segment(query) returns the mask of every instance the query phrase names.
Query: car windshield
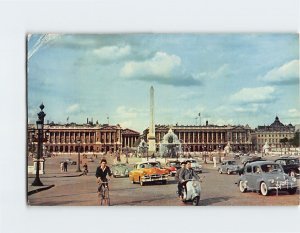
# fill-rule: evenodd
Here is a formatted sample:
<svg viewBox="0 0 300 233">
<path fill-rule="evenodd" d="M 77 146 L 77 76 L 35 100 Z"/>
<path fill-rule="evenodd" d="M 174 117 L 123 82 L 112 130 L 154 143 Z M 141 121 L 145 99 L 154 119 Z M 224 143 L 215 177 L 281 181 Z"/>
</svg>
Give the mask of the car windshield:
<svg viewBox="0 0 300 233">
<path fill-rule="evenodd" d="M 170 166 L 177 166 L 181 164 L 178 162 L 170 162 Z"/>
<path fill-rule="evenodd" d="M 281 172 L 281 168 L 280 165 L 276 164 L 265 164 L 261 166 L 262 171 L 266 173 L 279 172 Z"/>
<path fill-rule="evenodd" d="M 228 161 L 228 165 L 236 165 L 237 164 L 236 161 Z"/>
<path fill-rule="evenodd" d="M 288 165 L 299 164 L 299 159 L 290 159 L 292 160 L 287 160 L 286 162 Z"/>
<path fill-rule="evenodd" d="M 144 166 L 144 168 L 151 168 L 155 167 L 160 168 L 160 164 L 158 163 L 146 163 L 148 164 L 143 164 Z"/>
</svg>

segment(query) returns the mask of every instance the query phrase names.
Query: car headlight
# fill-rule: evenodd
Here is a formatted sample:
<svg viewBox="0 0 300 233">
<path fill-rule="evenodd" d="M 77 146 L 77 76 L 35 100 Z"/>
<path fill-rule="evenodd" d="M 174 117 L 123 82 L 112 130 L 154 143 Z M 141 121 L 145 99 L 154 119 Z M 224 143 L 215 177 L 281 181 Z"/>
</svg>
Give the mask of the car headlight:
<svg viewBox="0 0 300 233">
<path fill-rule="evenodd" d="M 294 177 L 292 177 L 292 181 L 295 182 L 298 180 Z"/>
<path fill-rule="evenodd" d="M 193 182 L 194 183 L 192 184 L 195 188 L 197 186 L 196 182 Z"/>
<path fill-rule="evenodd" d="M 275 182 L 275 181 L 276 180 L 272 179 L 267 180 L 272 184 Z"/>
</svg>

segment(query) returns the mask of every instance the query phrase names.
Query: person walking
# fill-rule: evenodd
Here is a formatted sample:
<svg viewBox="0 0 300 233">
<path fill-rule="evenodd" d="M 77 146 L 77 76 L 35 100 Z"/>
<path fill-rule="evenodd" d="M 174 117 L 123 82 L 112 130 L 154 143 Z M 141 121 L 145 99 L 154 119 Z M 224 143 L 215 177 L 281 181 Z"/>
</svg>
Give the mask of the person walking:
<svg viewBox="0 0 300 233">
<path fill-rule="evenodd" d="M 64 172 L 67 172 L 68 162 L 66 161 L 63 163 L 64 167 Z"/>
</svg>

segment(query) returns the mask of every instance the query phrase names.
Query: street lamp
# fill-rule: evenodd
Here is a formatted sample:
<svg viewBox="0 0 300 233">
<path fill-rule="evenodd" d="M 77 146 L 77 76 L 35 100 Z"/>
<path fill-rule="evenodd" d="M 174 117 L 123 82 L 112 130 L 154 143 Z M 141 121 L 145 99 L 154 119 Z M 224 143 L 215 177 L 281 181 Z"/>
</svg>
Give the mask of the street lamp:
<svg viewBox="0 0 300 233">
<path fill-rule="evenodd" d="M 80 139 L 77 140 L 78 150 L 78 155 L 77 164 L 77 168 L 76 172 L 81 172 L 80 165 L 80 143 L 81 143 Z"/>
<path fill-rule="evenodd" d="M 205 158 L 204 163 L 207 164 L 207 160 L 205 159 L 207 159 L 207 155 L 206 146 L 204 146 L 204 160 Z"/>
<path fill-rule="evenodd" d="M 220 145 L 218 146 L 219 150 L 219 163 L 221 163 L 221 146 Z"/>
<path fill-rule="evenodd" d="M 40 165 L 40 161 L 43 145 L 43 132 L 44 118 L 46 115 L 43 111 L 44 107 L 43 102 L 40 106 L 41 111 L 37 114 L 39 120 L 37 121 L 36 122 L 38 133 L 38 146 L 36 167 L 36 174 L 35 179 L 32 184 L 32 186 L 43 186 L 42 182 L 40 180 L 39 175 Z"/>
</svg>

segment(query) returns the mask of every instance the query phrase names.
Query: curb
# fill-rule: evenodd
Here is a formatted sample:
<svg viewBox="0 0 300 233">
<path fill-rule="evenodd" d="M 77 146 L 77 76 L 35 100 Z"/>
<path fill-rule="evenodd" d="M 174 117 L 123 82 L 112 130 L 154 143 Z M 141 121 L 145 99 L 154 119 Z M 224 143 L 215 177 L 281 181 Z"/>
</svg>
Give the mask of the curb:
<svg viewBox="0 0 300 233">
<path fill-rule="evenodd" d="M 47 178 L 57 178 L 72 177 L 78 177 L 83 175 L 83 173 L 81 173 L 77 175 L 71 175 L 59 176 L 53 175 L 55 176 L 42 177 L 40 178 L 44 178 L 42 179 Z M 35 176 L 30 177 L 32 176 L 28 176 L 28 178 L 35 178 Z"/>
<path fill-rule="evenodd" d="M 40 188 L 27 192 L 27 196 L 37 193 L 42 191 L 47 190 L 55 186 L 56 185 L 48 185 L 50 186 Z"/>
</svg>

